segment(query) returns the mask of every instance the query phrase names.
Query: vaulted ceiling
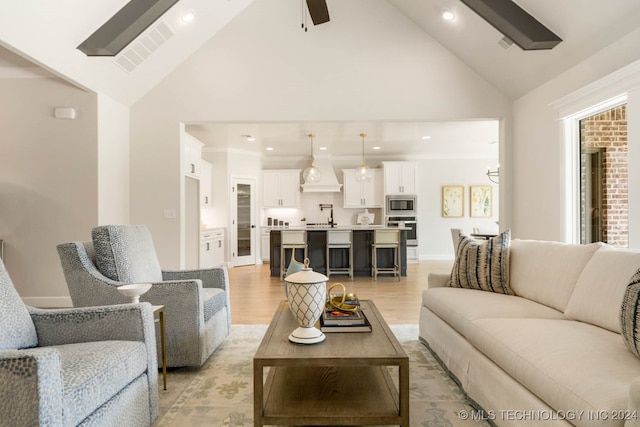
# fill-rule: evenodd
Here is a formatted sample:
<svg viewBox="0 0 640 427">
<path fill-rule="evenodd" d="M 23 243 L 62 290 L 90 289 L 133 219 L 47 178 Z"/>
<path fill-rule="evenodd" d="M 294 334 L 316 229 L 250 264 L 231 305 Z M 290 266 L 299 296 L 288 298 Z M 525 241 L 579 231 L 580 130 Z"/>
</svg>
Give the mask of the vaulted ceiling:
<svg viewBox="0 0 640 427">
<path fill-rule="evenodd" d="M 126 4 L 128 0 L 97 0 L 89 1 L 67 0 L 20 0 L 20 2 L 0 2 L 0 52 L 3 45 L 7 50 L 0 54 L 0 77 L 50 72 L 80 87 L 105 94 L 127 105 L 132 105 L 246 8 L 251 8 L 253 3 L 269 2 L 271 12 L 262 18 L 283 25 L 301 26 L 303 0 L 180 0 L 161 19 L 162 28 L 150 28 L 167 39 L 143 60 L 132 67 L 123 54 L 113 57 L 88 57 L 76 48 L 87 37 Z M 514 100 L 561 73 L 604 47 L 613 43 L 640 26 L 640 3 L 636 0 L 515 0 L 515 2 L 563 39 L 554 49 L 539 51 L 524 51 L 515 45 L 505 48 L 499 43 L 504 36 L 458 0 L 359 0 L 363 7 L 354 16 L 347 16 L 354 9 L 341 7 L 341 2 L 354 0 L 327 0 L 331 21 L 315 27 L 309 22 L 309 31 L 332 32 L 332 21 L 354 21 L 367 12 L 366 2 L 386 2 L 405 15 L 408 24 L 417 26 L 460 59 L 509 98 Z M 455 13 L 456 19 L 448 23 L 440 17 L 446 7 Z M 180 19 L 188 8 L 195 12 L 195 20 L 187 24 Z"/>
</svg>

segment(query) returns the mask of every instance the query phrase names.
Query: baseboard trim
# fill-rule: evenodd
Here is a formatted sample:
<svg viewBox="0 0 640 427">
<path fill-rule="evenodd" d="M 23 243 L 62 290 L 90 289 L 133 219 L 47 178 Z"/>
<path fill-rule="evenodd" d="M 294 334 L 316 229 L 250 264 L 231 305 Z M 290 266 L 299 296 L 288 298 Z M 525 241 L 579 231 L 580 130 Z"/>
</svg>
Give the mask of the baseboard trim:
<svg viewBox="0 0 640 427">
<path fill-rule="evenodd" d="M 74 307 L 70 297 L 26 297 L 22 298 L 23 302 L 28 306 L 44 308 L 67 308 Z"/>
</svg>

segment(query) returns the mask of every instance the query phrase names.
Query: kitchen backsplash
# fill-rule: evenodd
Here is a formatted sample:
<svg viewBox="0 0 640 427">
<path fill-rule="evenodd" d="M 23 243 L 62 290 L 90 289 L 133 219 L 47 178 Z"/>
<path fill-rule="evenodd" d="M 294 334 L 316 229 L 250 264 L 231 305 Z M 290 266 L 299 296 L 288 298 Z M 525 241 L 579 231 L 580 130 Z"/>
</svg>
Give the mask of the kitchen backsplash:
<svg viewBox="0 0 640 427">
<path fill-rule="evenodd" d="M 309 223 L 327 223 L 330 215 L 330 209 L 321 210 L 319 204 L 333 204 L 334 218 L 334 222 L 339 225 L 355 225 L 357 222 L 357 214 L 364 211 L 364 209 L 347 209 L 343 208 L 343 193 L 335 193 L 301 193 L 301 205 L 300 209 L 285 208 L 267 208 L 262 210 L 261 226 L 267 226 L 267 218 L 269 217 L 289 222 L 290 226 L 300 226 Z M 375 214 L 374 224 L 384 224 L 383 212 L 382 209 L 373 209 L 369 208 L 368 211 Z M 302 217 L 307 220 L 302 222 Z"/>
</svg>

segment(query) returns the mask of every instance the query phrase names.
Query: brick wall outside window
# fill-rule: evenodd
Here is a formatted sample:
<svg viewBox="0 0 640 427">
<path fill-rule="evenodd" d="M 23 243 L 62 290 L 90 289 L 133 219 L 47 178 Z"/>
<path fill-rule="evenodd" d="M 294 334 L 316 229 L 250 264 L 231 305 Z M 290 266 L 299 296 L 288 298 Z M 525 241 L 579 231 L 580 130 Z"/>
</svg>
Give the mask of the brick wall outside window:
<svg viewBox="0 0 640 427">
<path fill-rule="evenodd" d="M 602 211 L 604 238 L 605 242 L 618 247 L 628 247 L 628 178 L 626 105 L 622 105 L 612 109 L 581 120 L 581 141 L 583 149 L 592 148 L 599 148 L 604 149 L 604 168 L 602 176 L 602 186 L 603 202 Z"/>
</svg>

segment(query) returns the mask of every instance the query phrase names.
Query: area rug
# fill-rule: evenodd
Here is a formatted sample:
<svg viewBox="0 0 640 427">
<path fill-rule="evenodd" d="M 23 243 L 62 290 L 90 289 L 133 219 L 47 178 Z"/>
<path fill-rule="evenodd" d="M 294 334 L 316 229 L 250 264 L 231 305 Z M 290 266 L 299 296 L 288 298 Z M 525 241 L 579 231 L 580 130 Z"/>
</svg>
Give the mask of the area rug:
<svg viewBox="0 0 640 427">
<path fill-rule="evenodd" d="M 236 427 L 253 425 L 253 357 L 266 330 L 267 325 L 233 325 L 230 336 L 200 369 L 185 368 L 168 370 L 167 391 L 160 389 L 160 415 L 154 426 L 227 426 Z M 489 425 L 471 420 L 472 408 L 462 392 L 446 373 L 423 344 L 418 341 L 418 325 L 392 325 L 391 328 L 410 358 L 410 410 L 411 426 L 432 427 L 448 427 Z"/>
</svg>

